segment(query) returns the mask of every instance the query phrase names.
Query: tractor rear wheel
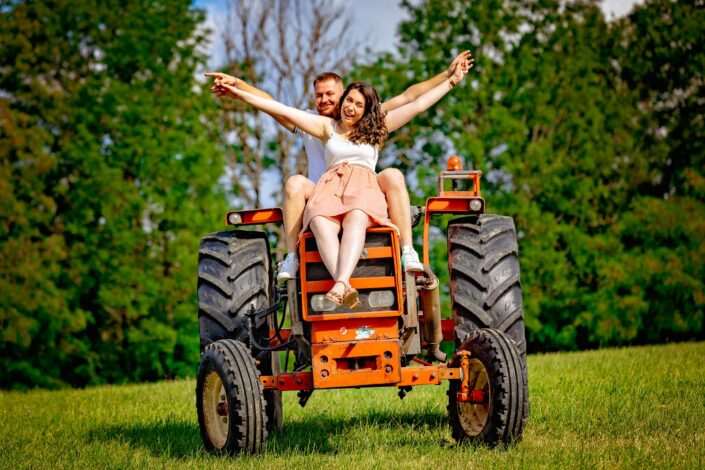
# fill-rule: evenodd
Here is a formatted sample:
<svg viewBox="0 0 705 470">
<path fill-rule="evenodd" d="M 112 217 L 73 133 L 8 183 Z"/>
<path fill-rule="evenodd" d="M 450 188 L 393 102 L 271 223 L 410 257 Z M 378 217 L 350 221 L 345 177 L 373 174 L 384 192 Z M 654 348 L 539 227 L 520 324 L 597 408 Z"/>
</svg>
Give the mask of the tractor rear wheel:
<svg viewBox="0 0 705 470">
<path fill-rule="evenodd" d="M 460 443 L 468 440 L 490 445 L 515 443 L 520 439 L 529 413 L 528 390 L 526 369 L 514 342 L 504 333 L 491 329 L 474 330 L 460 345 L 459 351 L 469 351 L 469 395 L 473 396 L 470 402 L 460 401 L 458 395 L 461 385 L 461 381 L 451 381 L 448 392 L 450 421 L 453 437 Z"/>
<path fill-rule="evenodd" d="M 482 328 L 491 328 L 505 332 L 515 343 L 521 355 L 525 360 L 526 344 L 517 238 L 513 220 L 509 217 L 484 214 L 454 221 L 448 227 L 448 244 L 450 279 L 450 287 L 455 328 L 456 346 L 473 331 Z"/>
<path fill-rule="evenodd" d="M 242 342 L 231 340 L 219 340 L 206 346 L 198 371 L 196 392 L 198 417 L 201 434 L 206 447 L 210 452 L 235 454 L 240 453 L 255 454 L 262 450 L 267 434 L 267 418 L 265 401 L 259 372 L 247 347 Z"/>
<path fill-rule="evenodd" d="M 251 309 L 260 310 L 270 306 L 272 279 L 269 247 L 266 234 L 262 232 L 234 230 L 215 233 L 202 238 L 199 250 L 198 273 L 199 327 L 201 349 L 202 353 L 211 342 L 223 339 L 237 340 L 249 346 L 251 329 L 256 337 L 268 337 L 272 322 L 263 321 L 259 324 L 252 325 L 246 315 Z M 266 390 L 265 394 L 269 427 L 269 431 L 280 430 L 282 425 L 282 401 L 281 392 L 277 390 Z M 279 352 L 274 352 L 259 360 L 258 369 L 262 375 L 277 375 L 280 371 Z"/>
</svg>

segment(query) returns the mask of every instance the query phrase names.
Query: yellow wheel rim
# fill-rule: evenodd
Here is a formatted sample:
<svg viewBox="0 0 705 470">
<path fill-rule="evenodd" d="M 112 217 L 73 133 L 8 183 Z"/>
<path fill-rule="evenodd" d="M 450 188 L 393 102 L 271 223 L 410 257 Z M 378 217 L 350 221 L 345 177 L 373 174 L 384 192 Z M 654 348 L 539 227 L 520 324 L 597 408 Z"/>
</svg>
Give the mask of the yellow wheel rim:
<svg viewBox="0 0 705 470">
<path fill-rule="evenodd" d="M 229 408 L 225 389 L 220 377 L 215 371 L 210 371 L 205 379 L 203 389 L 203 412 L 205 429 L 210 440 L 214 447 L 220 449 L 224 448 L 227 441 L 229 430 Z"/>
<path fill-rule="evenodd" d="M 479 390 L 484 393 L 485 400 L 481 403 L 475 403 L 457 402 L 457 413 L 460 424 L 468 436 L 476 436 L 480 434 L 486 425 L 490 413 L 491 395 L 491 390 L 487 372 L 483 364 L 477 359 L 472 358 L 469 362 L 469 377 L 470 391 Z"/>
</svg>

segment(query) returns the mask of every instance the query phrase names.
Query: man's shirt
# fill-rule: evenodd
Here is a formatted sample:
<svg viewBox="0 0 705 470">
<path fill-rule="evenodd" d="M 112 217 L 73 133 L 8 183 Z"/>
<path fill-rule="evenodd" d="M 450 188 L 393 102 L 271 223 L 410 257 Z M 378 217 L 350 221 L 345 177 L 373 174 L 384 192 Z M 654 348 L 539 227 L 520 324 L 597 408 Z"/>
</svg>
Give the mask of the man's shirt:
<svg viewBox="0 0 705 470">
<path fill-rule="evenodd" d="M 319 139 L 308 134 L 300 129 L 296 128 L 295 133 L 301 137 L 306 151 L 308 163 L 308 178 L 315 183 L 318 181 L 325 171 L 327 166 L 325 160 L 325 145 Z M 318 115 L 316 110 L 309 109 L 305 111 L 311 114 Z"/>
</svg>

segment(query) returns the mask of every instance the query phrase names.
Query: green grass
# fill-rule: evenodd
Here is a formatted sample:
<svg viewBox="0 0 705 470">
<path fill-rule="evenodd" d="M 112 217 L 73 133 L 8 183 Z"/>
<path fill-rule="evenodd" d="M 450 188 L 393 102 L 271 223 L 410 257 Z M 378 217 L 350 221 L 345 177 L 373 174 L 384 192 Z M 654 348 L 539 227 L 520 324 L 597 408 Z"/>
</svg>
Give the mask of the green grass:
<svg viewBox="0 0 705 470">
<path fill-rule="evenodd" d="M 505 450 L 454 444 L 447 423 L 445 385 L 417 387 L 402 402 L 393 388 L 329 391 L 315 392 L 304 410 L 298 406 L 294 392 L 284 394 L 285 418 L 283 432 L 270 437 L 265 454 L 256 457 L 218 458 L 203 452 L 195 411 L 194 380 L 138 385 L 98 387 L 84 390 L 9 392 L 0 393 L 0 468 L 323 468 L 460 468 L 705 468 L 705 375 L 702 368 L 705 357 L 705 342 L 658 346 L 529 356 L 531 415 L 522 442 Z"/>
</svg>

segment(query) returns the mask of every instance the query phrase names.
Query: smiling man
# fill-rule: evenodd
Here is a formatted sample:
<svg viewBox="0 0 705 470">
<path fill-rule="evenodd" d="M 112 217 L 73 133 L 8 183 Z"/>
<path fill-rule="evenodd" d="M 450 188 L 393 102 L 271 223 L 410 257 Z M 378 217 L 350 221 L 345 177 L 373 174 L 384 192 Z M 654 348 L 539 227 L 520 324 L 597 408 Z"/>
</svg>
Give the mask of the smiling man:
<svg viewBox="0 0 705 470">
<path fill-rule="evenodd" d="M 302 137 L 308 159 L 308 177 L 301 175 L 293 175 L 285 182 L 283 207 L 285 236 L 287 254 L 276 277 L 279 283 L 296 277 L 299 269 L 299 262 L 296 253 L 296 247 L 299 233 L 302 227 L 303 214 L 307 200 L 311 197 L 314 186 L 326 169 L 324 144 L 318 139 L 297 129 L 292 123 L 282 116 L 273 116 L 282 126 Z M 402 249 L 402 263 L 406 271 L 422 271 L 423 267 L 412 245 L 412 234 L 410 210 L 410 201 L 403 174 L 396 168 L 386 168 L 377 175 L 378 183 L 386 198 L 391 221 L 398 227 Z M 339 75 L 331 72 L 324 72 L 314 79 L 314 96 L 316 109 L 307 111 L 329 117 L 339 116 L 339 102 L 344 90 L 343 81 Z M 411 102 L 452 75 L 456 67 L 465 62 L 471 68 L 473 61 L 470 51 L 463 51 L 451 63 L 448 69 L 428 80 L 411 86 L 403 93 L 383 103 L 382 111 L 387 112 Z M 229 95 L 221 85 L 233 86 L 262 97 L 272 99 L 269 94 L 250 85 L 239 79 L 223 73 L 206 73 L 206 76 L 215 77 L 215 82 L 211 92 L 219 96 Z"/>
</svg>

